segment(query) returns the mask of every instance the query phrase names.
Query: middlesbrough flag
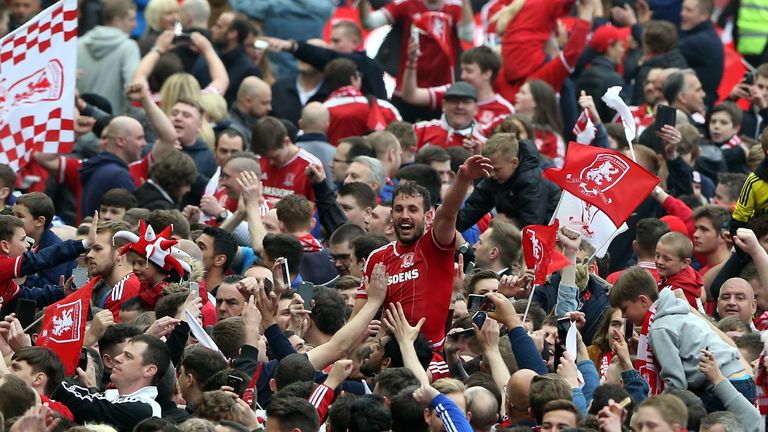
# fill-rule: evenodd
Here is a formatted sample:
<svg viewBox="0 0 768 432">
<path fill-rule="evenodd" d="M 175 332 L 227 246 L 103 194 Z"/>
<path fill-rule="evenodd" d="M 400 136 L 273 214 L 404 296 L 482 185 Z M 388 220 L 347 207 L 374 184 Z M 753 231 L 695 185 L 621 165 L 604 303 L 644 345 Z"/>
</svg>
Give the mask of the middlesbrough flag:
<svg viewBox="0 0 768 432">
<path fill-rule="evenodd" d="M 576 197 L 567 191 L 563 191 L 553 219 L 557 221 L 559 225 L 567 227 L 581 234 L 581 238 L 587 240 L 596 250 L 596 256 L 600 258 L 604 257 L 611 242 L 614 238 L 628 229 L 625 222 L 619 228 L 612 222 L 609 217 L 595 206 Z"/>
<path fill-rule="evenodd" d="M 594 206 L 606 214 L 615 226 L 621 225 L 647 196 L 659 182 L 658 178 L 630 159 L 616 151 L 571 142 L 568 147 L 563 168 L 545 169 L 543 176 L 578 198 Z"/>
<path fill-rule="evenodd" d="M 55 352 L 61 360 L 68 375 L 74 374 L 76 370 L 85 335 L 87 317 L 93 288 L 101 279 L 100 275 L 91 280 L 81 288 L 63 299 L 46 307 L 45 314 L 39 335 L 35 341 L 35 345 L 47 348 Z"/>
<path fill-rule="evenodd" d="M 33 151 L 52 153 L 67 153 L 71 151 L 74 140 L 73 117 L 74 113 L 77 41 L 77 0 L 62 0 L 45 10 L 13 32 L 0 39 L 0 113 L 0 163 L 8 164 L 15 172 L 27 163 Z"/>
<path fill-rule="evenodd" d="M 564 255 L 557 250 L 556 246 L 558 226 L 558 222 L 556 220 L 553 225 L 548 226 L 540 225 L 532 225 L 524 227 L 522 231 L 522 243 L 525 262 L 527 267 L 534 270 L 534 285 L 541 285 L 545 283 L 548 275 L 565 267 L 572 264 Z"/>
</svg>

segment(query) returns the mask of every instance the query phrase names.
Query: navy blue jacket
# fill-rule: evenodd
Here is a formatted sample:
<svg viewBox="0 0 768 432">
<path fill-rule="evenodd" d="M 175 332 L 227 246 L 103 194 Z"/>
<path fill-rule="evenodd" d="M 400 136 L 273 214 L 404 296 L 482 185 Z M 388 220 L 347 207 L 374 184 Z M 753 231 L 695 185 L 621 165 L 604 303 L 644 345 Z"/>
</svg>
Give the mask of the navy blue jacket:
<svg viewBox="0 0 768 432">
<path fill-rule="evenodd" d="M 217 168 L 216 162 L 212 151 L 199 137 L 196 142 L 190 146 L 182 146 L 182 152 L 188 155 L 194 160 L 197 170 L 197 174 L 195 182 L 192 187 L 190 192 L 183 197 L 181 204 L 181 209 L 186 204 L 198 205 L 203 194 L 206 186 L 209 180 L 214 174 Z"/>
<path fill-rule="evenodd" d="M 713 23 L 707 20 L 687 32 L 682 32 L 678 46 L 680 51 L 685 58 L 690 68 L 694 69 L 706 93 L 705 102 L 710 108 L 718 98 L 717 91 L 724 72 L 724 52 L 723 45 L 715 31 Z"/>
<path fill-rule="evenodd" d="M 105 192 L 115 188 L 124 188 L 130 191 L 135 190 L 135 185 L 134 180 L 129 171 L 128 165 L 116 155 L 110 152 L 104 151 L 84 162 L 79 170 L 80 180 L 82 186 L 82 190 L 80 206 L 84 216 L 92 215 L 95 211 L 99 209 L 102 196 Z"/>
<path fill-rule="evenodd" d="M 46 285 L 59 285 L 60 280 L 60 276 L 64 276 L 65 280 L 70 277 L 72 270 L 75 266 L 75 262 L 74 259 L 62 262 L 54 266 L 28 276 L 23 287 L 42 287 Z M 41 250 L 62 243 L 62 240 L 49 229 L 45 229 L 42 233 L 38 249 Z"/>
</svg>

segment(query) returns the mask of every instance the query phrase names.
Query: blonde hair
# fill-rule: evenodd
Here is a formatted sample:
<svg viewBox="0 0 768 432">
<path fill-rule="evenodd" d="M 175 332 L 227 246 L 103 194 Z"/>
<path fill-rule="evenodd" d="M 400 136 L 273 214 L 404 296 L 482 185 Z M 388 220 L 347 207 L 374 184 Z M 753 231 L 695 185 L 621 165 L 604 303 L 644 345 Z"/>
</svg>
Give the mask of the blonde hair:
<svg viewBox="0 0 768 432">
<path fill-rule="evenodd" d="M 501 156 L 511 160 L 519 155 L 519 144 L 514 133 L 496 133 L 488 139 L 482 152 L 483 157 Z"/>
<path fill-rule="evenodd" d="M 432 387 L 439 391 L 440 393 L 445 394 L 459 393 L 463 393 L 466 389 L 465 385 L 460 381 L 456 379 L 452 378 L 443 378 L 439 379 L 432 383 Z"/>
<path fill-rule="evenodd" d="M 225 98 L 217 93 L 209 92 L 201 94 L 200 104 L 205 112 L 206 120 L 213 123 L 217 123 L 228 116 L 227 105 Z"/>
<path fill-rule="evenodd" d="M 215 149 L 215 133 L 212 126 L 207 120 L 203 119 L 202 125 L 198 136 L 211 150 Z"/>
<path fill-rule="evenodd" d="M 646 400 L 640 404 L 635 412 L 640 409 L 646 407 L 655 408 L 665 422 L 672 426 L 676 424 L 685 429 L 687 428 L 688 418 L 688 410 L 685 404 L 676 396 L 669 394 L 661 394 L 663 395 L 654 396 Z"/>
<path fill-rule="evenodd" d="M 180 11 L 179 3 L 175 0 L 150 0 L 144 11 L 145 20 L 148 27 L 157 32 L 163 31 L 164 29 L 160 27 L 160 17 L 165 13 L 174 9 Z"/>
<path fill-rule="evenodd" d="M 198 104 L 201 99 L 201 89 L 197 80 L 189 73 L 180 72 L 172 75 L 166 79 L 160 90 L 160 98 L 159 107 L 169 116 L 173 106 L 181 99 L 191 100 Z"/>
<path fill-rule="evenodd" d="M 672 231 L 665 234 L 659 238 L 658 243 L 672 247 L 675 251 L 680 259 L 692 258 L 693 244 L 689 237 L 679 232 Z"/>
</svg>

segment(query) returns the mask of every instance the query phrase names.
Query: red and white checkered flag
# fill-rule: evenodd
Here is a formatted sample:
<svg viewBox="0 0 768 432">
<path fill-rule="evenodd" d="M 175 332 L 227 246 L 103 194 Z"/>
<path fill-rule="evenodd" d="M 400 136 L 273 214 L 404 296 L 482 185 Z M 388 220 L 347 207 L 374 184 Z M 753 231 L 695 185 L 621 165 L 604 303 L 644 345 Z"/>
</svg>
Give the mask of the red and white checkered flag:
<svg viewBox="0 0 768 432">
<path fill-rule="evenodd" d="M 77 44 L 77 0 L 62 0 L 42 12 L 13 32 L 0 39 L 0 163 L 8 164 L 15 172 L 27 163 L 33 151 L 52 153 L 66 153 L 71 151 L 74 140 L 74 112 Z"/>
</svg>

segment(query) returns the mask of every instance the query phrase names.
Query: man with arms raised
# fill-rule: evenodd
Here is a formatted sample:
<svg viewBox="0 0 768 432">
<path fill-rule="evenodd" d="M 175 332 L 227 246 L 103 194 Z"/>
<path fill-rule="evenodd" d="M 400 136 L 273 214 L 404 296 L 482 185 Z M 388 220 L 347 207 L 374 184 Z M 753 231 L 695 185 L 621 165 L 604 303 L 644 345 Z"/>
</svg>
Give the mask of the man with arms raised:
<svg viewBox="0 0 768 432">
<path fill-rule="evenodd" d="M 374 265 L 380 262 L 387 267 L 387 301 L 401 303 L 408 319 L 414 325 L 421 317 L 427 317 L 421 331 L 434 347 L 441 347 L 444 341 L 446 321 L 451 299 L 454 264 L 454 248 L 457 214 L 464 198 L 475 179 L 489 176 L 492 169 L 489 159 L 476 155 L 469 158 L 460 168 L 456 179 L 447 192 L 443 203 L 436 211 L 432 211 L 429 192 L 425 188 L 411 182 L 401 183 L 393 194 L 392 215 L 397 241 L 373 252 L 367 262 L 363 274 L 365 279 L 369 278 Z M 368 288 L 364 282 L 359 291 L 355 309 L 359 310 L 365 302 Z M 430 228 L 425 227 L 431 221 Z"/>
</svg>

